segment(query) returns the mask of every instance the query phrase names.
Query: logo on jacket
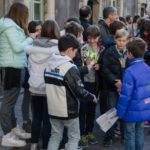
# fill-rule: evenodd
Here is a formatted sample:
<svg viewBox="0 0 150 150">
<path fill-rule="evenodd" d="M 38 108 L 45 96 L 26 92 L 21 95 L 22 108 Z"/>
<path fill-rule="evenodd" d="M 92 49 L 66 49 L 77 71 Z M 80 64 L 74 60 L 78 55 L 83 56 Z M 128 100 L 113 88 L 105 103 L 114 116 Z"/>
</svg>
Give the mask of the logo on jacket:
<svg viewBox="0 0 150 150">
<path fill-rule="evenodd" d="M 51 72 L 59 74 L 60 70 L 61 69 L 56 68 L 55 69 L 51 69 Z"/>
</svg>

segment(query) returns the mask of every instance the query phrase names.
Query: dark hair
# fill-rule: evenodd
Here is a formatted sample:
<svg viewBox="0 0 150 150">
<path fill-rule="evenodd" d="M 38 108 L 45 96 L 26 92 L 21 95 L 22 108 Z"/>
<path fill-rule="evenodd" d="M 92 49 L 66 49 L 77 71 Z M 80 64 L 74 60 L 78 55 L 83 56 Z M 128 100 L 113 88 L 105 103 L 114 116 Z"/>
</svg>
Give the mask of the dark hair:
<svg viewBox="0 0 150 150">
<path fill-rule="evenodd" d="M 131 38 L 129 42 L 127 44 L 127 49 L 130 53 L 131 51 L 131 53 L 135 58 L 142 57 L 143 57 L 146 49 L 146 45 L 145 41 L 140 38 L 136 38 L 138 37 L 134 38 L 136 37 L 132 38 Z"/>
<path fill-rule="evenodd" d="M 83 18 L 87 18 L 89 14 L 93 13 L 92 12 L 91 7 L 87 5 L 83 6 L 82 6 L 79 11 L 80 17 Z"/>
<path fill-rule="evenodd" d="M 110 31 L 112 35 L 115 35 L 117 30 L 121 29 L 126 28 L 126 25 L 121 21 L 115 20 L 114 22 L 110 24 Z"/>
<path fill-rule="evenodd" d="M 86 31 L 87 38 L 89 36 L 94 38 L 98 38 L 96 37 L 100 36 L 100 32 L 99 27 L 95 25 L 92 25 L 88 27 Z"/>
<path fill-rule="evenodd" d="M 73 21 L 72 21 L 68 23 L 67 24 L 65 28 L 66 33 L 70 33 L 76 36 L 76 37 L 79 35 L 77 34 L 83 32 L 84 29 L 83 28 L 81 25 Z"/>
<path fill-rule="evenodd" d="M 67 23 L 73 21 L 79 23 L 77 24 L 81 24 L 81 23 L 79 19 L 80 18 L 75 17 L 71 17 L 67 19 L 65 23 Z"/>
<path fill-rule="evenodd" d="M 127 15 L 126 18 L 127 23 L 131 18 L 132 16 L 131 15 Z"/>
<path fill-rule="evenodd" d="M 36 31 L 36 27 L 40 25 L 42 26 L 42 21 L 31 21 L 30 23 L 29 21 L 28 29 L 29 33 L 35 33 Z"/>
<path fill-rule="evenodd" d="M 12 4 L 8 13 L 6 16 L 7 17 L 11 19 L 19 26 L 24 30 L 25 34 L 29 33 L 28 32 L 27 28 L 28 26 L 28 16 L 29 18 L 28 14 L 29 16 L 28 8 L 27 6 L 20 2 L 16 2 Z"/>
<path fill-rule="evenodd" d="M 147 42 L 147 46 L 150 51 L 150 20 L 149 19 L 145 19 L 143 23 L 141 25 L 141 33 L 140 31 L 141 35 L 141 38 Z M 148 34 L 147 38 L 144 34 L 145 30 Z"/>
<path fill-rule="evenodd" d="M 134 16 L 133 21 L 133 23 L 137 23 L 137 21 L 140 17 L 141 16 L 138 15 Z"/>
<path fill-rule="evenodd" d="M 76 38 L 73 34 L 67 34 L 61 37 L 60 38 L 58 42 L 58 47 L 60 52 L 65 52 L 68 48 L 79 49 L 80 45 Z"/>
<path fill-rule="evenodd" d="M 41 37 L 46 37 L 52 39 L 59 39 L 60 36 L 59 27 L 56 21 L 52 20 L 47 20 L 47 22 L 46 20 L 42 26 L 41 35 Z"/>
<path fill-rule="evenodd" d="M 103 11 L 103 18 L 106 19 L 110 16 L 109 15 L 117 11 L 115 7 L 109 6 L 110 7 L 105 7 Z"/>
<path fill-rule="evenodd" d="M 126 19 L 125 18 L 120 16 L 119 19 L 121 21 L 126 24 Z"/>
</svg>

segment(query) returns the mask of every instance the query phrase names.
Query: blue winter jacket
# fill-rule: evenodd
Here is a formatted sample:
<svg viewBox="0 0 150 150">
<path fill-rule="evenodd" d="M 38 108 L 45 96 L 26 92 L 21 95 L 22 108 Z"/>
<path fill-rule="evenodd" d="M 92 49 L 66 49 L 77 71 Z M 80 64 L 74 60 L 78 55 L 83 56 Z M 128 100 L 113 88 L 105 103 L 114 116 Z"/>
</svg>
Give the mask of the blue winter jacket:
<svg viewBox="0 0 150 150">
<path fill-rule="evenodd" d="M 27 60 L 26 55 L 24 51 L 24 47 L 27 45 L 32 44 L 33 40 L 32 38 L 26 38 L 26 36 L 23 29 L 18 26 L 12 19 L 6 18 L 1 18 L 0 21 L 0 67 L 5 67 L 20 68 L 24 68 L 22 67 L 26 66 Z"/>
<path fill-rule="evenodd" d="M 129 67 L 125 72 L 122 88 L 120 96 L 119 101 L 117 108 L 117 115 L 125 121 L 128 122 L 142 122 L 140 121 L 150 120 L 150 67 L 145 63 L 143 58 L 135 58 L 137 59 L 132 59 L 129 63 L 130 66 Z"/>
</svg>

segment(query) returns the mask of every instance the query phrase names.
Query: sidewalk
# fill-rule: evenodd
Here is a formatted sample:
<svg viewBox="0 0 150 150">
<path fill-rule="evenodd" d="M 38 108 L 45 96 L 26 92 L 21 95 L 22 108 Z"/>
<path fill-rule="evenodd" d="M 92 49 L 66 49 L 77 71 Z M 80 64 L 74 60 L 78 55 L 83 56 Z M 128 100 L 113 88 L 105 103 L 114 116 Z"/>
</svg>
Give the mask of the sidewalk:
<svg viewBox="0 0 150 150">
<path fill-rule="evenodd" d="M 94 133 L 96 136 L 99 142 L 100 143 L 94 146 L 88 146 L 90 147 L 86 150 L 123 150 L 123 146 L 120 142 L 120 139 L 118 138 L 114 139 L 113 147 L 109 148 L 105 148 L 102 146 L 102 142 L 103 138 L 102 138 L 104 134 L 102 133 L 97 124 L 95 126 Z M 22 125 L 21 107 L 22 101 L 22 96 L 24 95 L 20 94 L 16 107 L 16 114 L 19 126 L 20 125 Z M 150 135 L 148 135 L 148 131 L 150 131 L 150 128 L 146 128 L 145 131 L 145 149 L 143 150 L 150 150 Z M 9 148 L 5 148 L 0 145 L 0 150 L 30 150 L 30 145 L 29 143 L 26 147 L 22 148 L 12 148 L 14 149 Z M 3 134 L 1 128 L 0 129 L 0 142 L 2 137 Z M 97 117 L 99 116 L 99 112 L 98 108 L 100 107 L 97 107 Z"/>
</svg>

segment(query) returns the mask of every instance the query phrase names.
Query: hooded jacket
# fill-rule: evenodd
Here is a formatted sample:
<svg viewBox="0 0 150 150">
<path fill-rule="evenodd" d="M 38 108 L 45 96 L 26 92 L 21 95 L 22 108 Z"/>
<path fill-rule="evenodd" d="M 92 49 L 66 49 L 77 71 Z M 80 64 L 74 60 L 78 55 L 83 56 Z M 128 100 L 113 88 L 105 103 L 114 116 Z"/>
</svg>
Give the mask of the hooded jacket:
<svg viewBox="0 0 150 150">
<path fill-rule="evenodd" d="M 6 18 L 1 18 L 0 21 L 0 67 L 7 67 L 18 68 L 22 68 L 26 66 L 27 58 L 26 60 L 26 55 L 24 51 L 24 47 L 30 44 L 32 44 L 33 40 L 32 38 L 26 38 L 25 34 L 23 29 L 18 26 L 12 19 Z"/>
<path fill-rule="evenodd" d="M 49 59 L 52 53 L 56 53 L 58 52 L 58 48 L 57 45 L 58 41 L 56 40 L 50 40 L 42 38 L 38 39 L 36 39 L 33 44 L 33 46 L 27 46 L 25 49 L 25 50 L 29 56 L 28 59 L 28 63 L 29 79 L 28 84 L 29 82 L 29 90 L 32 94 L 45 95 L 45 89 L 44 74 L 44 70 L 46 67 L 48 63 L 48 59 Z"/>
<path fill-rule="evenodd" d="M 136 58 L 129 61 L 129 63 L 130 67 L 126 69 L 123 82 L 122 88 L 118 105 L 117 110 L 117 115 L 125 121 L 130 122 L 141 122 L 143 121 L 150 120 L 150 76 L 150 67 L 145 63 L 143 58 Z"/>
<path fill-rule="evenodd" d="M 48 102 L 48 112 L 51 117 L 57 119 L 69 119 L 78 117 L 79 109 L 79 99 L 87 99 L 91 101 L 93 100 L 94 96 L 84 89 L 84 86 L 80 78 L 80 74 L 76 66 L 73 64 L 72 59 L 67 56 L 63 56 L 55 54 L 54 54 L 50 57 L 48 65 L 45 72 L 46 91 Z"/>
</svg>

